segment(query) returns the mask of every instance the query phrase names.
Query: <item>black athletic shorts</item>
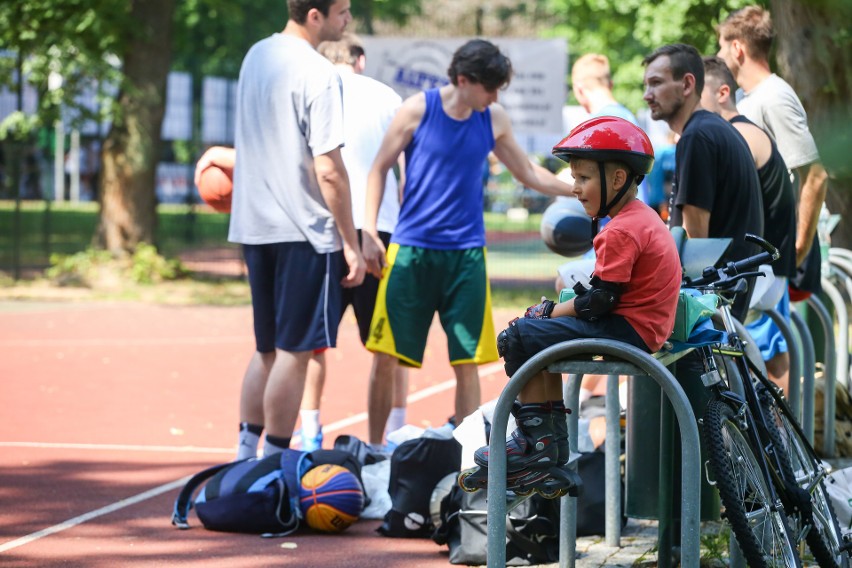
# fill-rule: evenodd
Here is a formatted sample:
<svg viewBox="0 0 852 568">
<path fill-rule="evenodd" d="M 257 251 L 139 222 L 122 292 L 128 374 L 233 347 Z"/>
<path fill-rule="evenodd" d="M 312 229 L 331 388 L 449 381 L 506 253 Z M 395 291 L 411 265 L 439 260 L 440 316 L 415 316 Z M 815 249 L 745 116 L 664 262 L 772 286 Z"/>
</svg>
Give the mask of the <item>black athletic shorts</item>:
<svg viewBox="0 0 852 568">
<path fill-rule="evenodd" d="M 257 352 L 269 353 L 276 348 L 293 352 L 313 350 L 335 346 L 340 318 L 341 286 L 345 264 L 342 252 L 317 253 L 307 241 L 243 246 L 251 291 Z"/>
<path fill-rule="evenodd" d="M 362 284 L 353 288 L 343 288 L 341 311 L 341 319 L 348 306 L 352 305 L 354 313 L 359 330 L 361 342 L 365 345 L 369 336 L 371 323 L 380 281 L 372 275 L 367 273 Z M 389 245 L 391 234 L 380 230 L 378 234 L 386 249 Z M 362 241 L 362 231 L 357 230 L 359 246 Z"/>
</svg>

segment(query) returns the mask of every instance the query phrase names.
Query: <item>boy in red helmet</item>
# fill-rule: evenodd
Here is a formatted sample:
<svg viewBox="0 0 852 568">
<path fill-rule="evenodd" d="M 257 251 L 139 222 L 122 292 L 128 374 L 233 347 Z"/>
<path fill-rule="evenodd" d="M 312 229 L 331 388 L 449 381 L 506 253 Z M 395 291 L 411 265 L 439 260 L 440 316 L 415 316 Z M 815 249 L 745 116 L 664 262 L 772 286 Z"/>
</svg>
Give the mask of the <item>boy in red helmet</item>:
<svg viewBox="0 0 852 568">
<path fill-rule="evenodd" d="M 681 266 L 673 238 L 655 211 L 637 199 L 637 186 L 651 170 L 654 161 L 653 148 L 647 136 L 640 128 L 621 118 L 605 116 L 591 119 L 579 125 L 553 149 L 553 155 L 569 162 L 575 180 L 574 193 L 593 220 L 593 234 L 598 220 L 608 215 L 612 220 L 593 239 L 596 261 L 589 289 L 578 290 L 575 298 L 559 303 L 542 298 L 542 302 L 527 309 L 523 317 L 515 320 L 498 336 L 498 351 L 504 359 L 506 372 L 511 377 L 530 357 L 557 343 L 578 338 L 599 338 L 619 340 L 649 352 L 657 351 L 672 332 L 681 280 Z M 574 494 L 581 482 L 576 473 L 564 467 L 569 457 L 566 411 L 562 397 L 562 375 L 541 371 L 525 385 L 512 411 L 518 427 L 507 442 L 507 487 L 516 490 L 536 489 L 545 494 L 565 493 Z M 480 469 L 462 478 L 463 488 L 472 489 L 483 487 L 487 479 L 488 446 L 476 451 L 475 460 Z"/>
</svg>

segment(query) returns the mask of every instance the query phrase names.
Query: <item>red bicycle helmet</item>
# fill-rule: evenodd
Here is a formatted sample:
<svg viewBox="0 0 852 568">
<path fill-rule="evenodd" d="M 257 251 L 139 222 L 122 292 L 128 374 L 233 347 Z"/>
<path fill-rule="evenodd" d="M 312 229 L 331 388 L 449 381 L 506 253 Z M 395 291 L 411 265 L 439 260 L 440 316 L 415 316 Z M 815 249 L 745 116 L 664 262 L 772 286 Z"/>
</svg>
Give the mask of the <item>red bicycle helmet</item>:
<svg viewBox="0 0 852 568">
<path fill-rule="evenodd" d="M 650 173 L 654 163 L 654 154 L 653 147 L 646 133 L 641 129 L 627 120 L 612 116 L 600 116 L 588 120 L 578 125 L 559 143 L 552 150 L 553 155 L 567 162 L 573 157 L 595 161 L 599 163 L 601 196 L 600 209 L 593 218 L 592 227 L 592 239 L 597 232 L 598 220 L 606 216 L 611 208 L 623 197 L 635 180 L 638 185 L 645 176 Z M 610 202 L 606 203 L 607 192 L 604 165 L 606 161 L 618 161 L 624 163 L 630 170 L 628 178 L 624 185 Z"/>
<path fill-rule="evenodd" d="M 586 121 L 577 126 L 560 142 L 553 149 L 553 155 L 568 162 L 572 156 L 600 162 L 613 161 L 622 161 L 637 175 L 646 175 L 650 173 L 654 162 L 654 151 L 650 139 L 642 129 L 628 121 L 615 116 L 599 116 Z"/>
</svg>

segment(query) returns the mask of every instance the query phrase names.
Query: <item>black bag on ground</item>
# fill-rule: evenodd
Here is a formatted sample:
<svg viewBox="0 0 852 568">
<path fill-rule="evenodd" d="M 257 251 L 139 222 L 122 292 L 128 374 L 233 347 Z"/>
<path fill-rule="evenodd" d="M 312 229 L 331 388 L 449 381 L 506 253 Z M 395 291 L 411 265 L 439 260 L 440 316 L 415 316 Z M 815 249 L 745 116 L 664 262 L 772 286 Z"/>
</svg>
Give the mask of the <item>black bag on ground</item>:
<svg viewBox="0 0 852 568">
<path fill-rule="evenodd" d="M 190 508 L 194 508 L 205 529 L 220 531 L 281 536 L 292 533 L 299 528 L 301 513 L 299 506 L 299 489 L 301 477 L 313 465 L 309 453 L 288 449 L 281 453 L 260 459 L 253 458 L 222 464 L 205 469 L 192 477 L 185 485 L 175 501 L 171 523 L 181 529 L 190 529 L 187 518 Z M 200 489 L 198 495 L 193 497 L 196 489 Z"/>
<path fill-rule="evenodd" d="M 508 512 L 506 523 L 506 564 L 510 566 L 523 566 L 552 563 L 558 561 L 559 549 L 559 499 L 547 500 L 536 494 Z M 466 493 L 456 485 L 444 500 L 441 509 L 442 524 L 433 532 L 433 540 L 439 544 L 447 544 L 449 548 L 449 563 L 459 565 L 486 565 L 487 537 L 487 493 L 484 489 L 473 493 Z M 513 493 L 507 493 L 507 504 L 516 498 Z"/>
<path fill-rule="evenodd" d="M 577 499 L 577 536 L 604 535 L 606 530 L 605 513 L 606 480 L 605 471 L 605 453 L 601 451 L 582 453 L 578 461 L 578 471 L 583 481 L 583 492 Z M 622 516 L 622 528 L 626 525 L 627 517 Z M 622 481 L 622 512 L 623 510 L 624 487 Z"/>
<path fill-rule="evenodd" d="M 339 450 L 318 450 L 311 453 L 287 449 L 281 453 L 263 458 L 252 458 L 213 466 L 194 475 L 183 487 L 174 504 L 172 524 L 181 529 L 189 529 L 188 514 L 192 507 L 205 528 L 218 531 L 281 536 L 296 532 L 302 519 L 299 505 L 301 478 L 308 470 L 319 465 L 332 464 L 343 466 L 354 474 L 363 488 L 361 477 L 361 466 L 354 454 Z M 365 506 L 368 500 L 365 492 Z"/>
<path fill-rule="evenodd" d="M 560 512 L 560 499 L 549 500 L 535 494 L 509 513 L 507 521 L 506 553 L 507 565 L 525 565 L 557 562 L 558 557 Z M 474 493 L 466 493 L 457 486 L 441 502 L 441 524 L 433 531 L 432 539 L 439 545 L 447 544 L 450 552 L 449 561 L 453 564 L 481 565 L 486 563 L 487 537 L 487 490 L 481 490 Z M 578 471 L 584 482 L 583 492 L 577 499 L 577 536 L 605 535 L 605 454 L 601 452 L 581 453 L 577 463 Z M 514 494 L 508 493 L 507 504 L 514 499 Z M 622 517 L 622 527 L 626 522 L 626 517 Z"/>
<path fill-rule="evenodd" d="M 396 448 L 391 457 L 389 487 L 388 491 L 392 502 L 392 507 L 385 516 L 382 525 L 376 530 L 382 535 L 392 537 L 410 537 L 429 538 L 433 530 L 429 506 L 432 492 L 438 482 L 448 474 L 459 471 L 461 462 L 461 446 L 455 439 L 420 437 L 402 443 Z"/>
<path fill-rule="evenodd" d="M 334 442 L 334 450 L 344 451 L 354 455 L 361 466 L 371 465 L 378 462 L 388 459 L 387 455 L 372 449 L 371 446 L 355 436 L 343 434 L 337 437 Z"/>
</svg>

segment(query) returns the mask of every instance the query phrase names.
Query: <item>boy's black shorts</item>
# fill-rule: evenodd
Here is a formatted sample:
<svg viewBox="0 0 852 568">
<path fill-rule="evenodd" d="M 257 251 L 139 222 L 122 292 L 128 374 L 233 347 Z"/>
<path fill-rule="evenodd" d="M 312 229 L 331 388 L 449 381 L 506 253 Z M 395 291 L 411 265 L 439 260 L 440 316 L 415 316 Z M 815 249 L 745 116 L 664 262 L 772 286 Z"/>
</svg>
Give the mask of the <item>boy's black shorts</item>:
<svg viewBox="0 0 852 568">
<path fill-rule="evenodd" d="M 342 294 L 341 319 L 348 306 L 352 305 L 359 331 L 361 341 L 365 346 L 368 339 L 380 281 L 372 275 L 367 273 L 362 284 L 353 288 L 344 288 Z M 380 230 L 378 234 L 386 249 L 389 245 L 391 234 Z M 359 246 L 362 242 L 362 230 L 357 230 Z"/>
<path fill-rule="evenodd" d="M 515 323 L 519 341 L 510 342 L 511 347 L 504 357 L 506 373 L 511 377 L 525 362 L 538 353 L 549 347 L 568 340 L 592 338 L 617 340 L 630 344 L 646 352 L 651 351 L 639 335 L 622 315 L 612 314 L 590 321 L 574 317 L 560 317 L 549 319 L 520 318 Z"/>
</svg>

